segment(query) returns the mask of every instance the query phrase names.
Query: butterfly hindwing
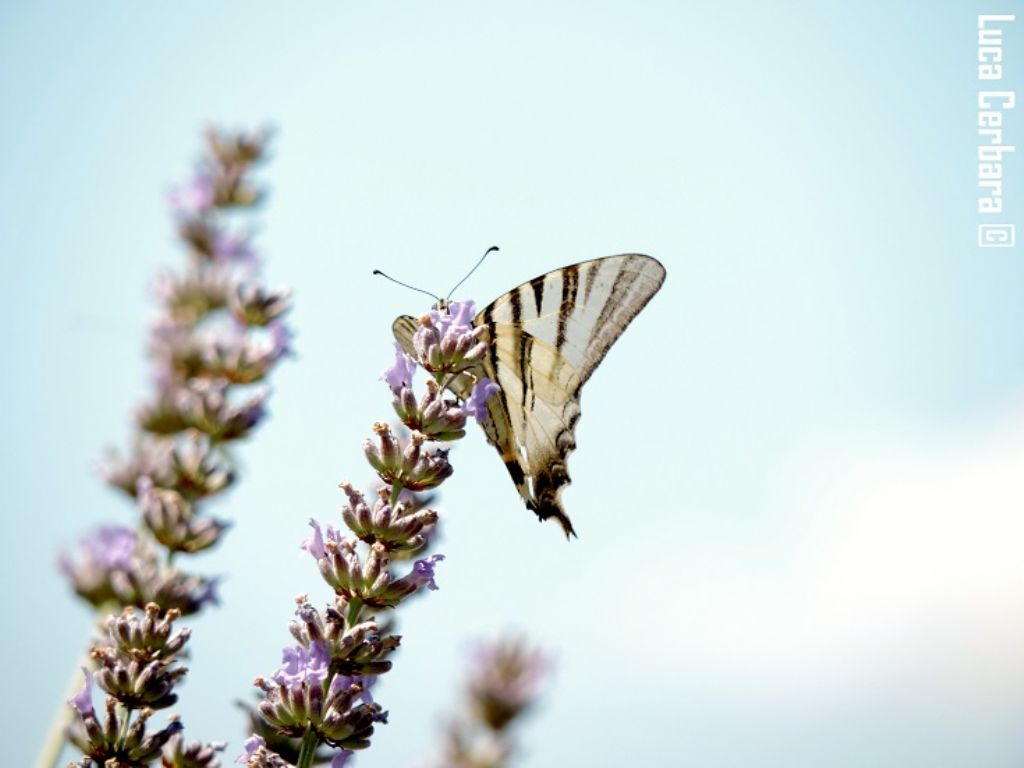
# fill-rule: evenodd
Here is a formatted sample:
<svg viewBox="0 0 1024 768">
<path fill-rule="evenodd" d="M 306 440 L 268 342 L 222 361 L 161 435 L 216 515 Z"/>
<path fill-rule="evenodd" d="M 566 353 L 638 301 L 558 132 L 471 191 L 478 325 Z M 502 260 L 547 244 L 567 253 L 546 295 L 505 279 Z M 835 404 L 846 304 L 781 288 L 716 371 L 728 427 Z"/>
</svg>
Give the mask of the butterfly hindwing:
<svg viewBox="0 0 1024 768">
<path fill-rule="evenodd" d="M 499 384 L 500 390 L 488 401 L 489 423 L 483 425 L 489 440 L 498 450 L 526 505 L 542 519 L 555 516 L 567 535 L 575 532 L 559 501 L 560 489 L 570 481 L 565 461 L 568 455 L 576 447 L 574 431 L 579 415 L 579 377 L 574 367 L 550 345 L 515 326 L 505 324 L 489 326 L 490 355 L 484 366 L 484 372 Z"/>
<path fill-rule="evenodd" d="M 575 533 L 559 497 L 562 490 L 570 481 L 566 461 L 576 446 L 575 428 L 580 416 L 580 390 L 617 338 L 662 285 L 666 271 L 656 259 L 637 254 L 625 254 L 583 262 L 546 273 L 501 296 L 477 315 L 474 324 L 485 327 L 489 353 L 476 373 L 493 379 L 501 389 L 488 402 L 489 421 L 482 425 L 488 440 L 499 452 L 526 505 L 543 520 L 554 516 L 568 536 Z M 418 327 L 414 318 L 403 315 L 393 325 L 395 337 L 407 352 L 412 353 L 412 337 Z M 469 391 L 455 392 L 465 398 Z"/>
</svg>

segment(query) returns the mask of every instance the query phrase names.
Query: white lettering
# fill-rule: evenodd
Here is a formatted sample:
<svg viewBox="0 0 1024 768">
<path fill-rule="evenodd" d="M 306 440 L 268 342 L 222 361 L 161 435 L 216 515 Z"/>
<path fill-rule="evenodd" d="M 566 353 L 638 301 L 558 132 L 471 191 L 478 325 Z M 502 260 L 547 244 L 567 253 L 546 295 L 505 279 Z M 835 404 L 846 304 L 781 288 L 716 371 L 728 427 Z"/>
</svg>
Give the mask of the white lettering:
<svg viewBox="0 0 1024 768">
<path fill-rule="evenodd" d="M 980 197 L 978 200 L 978 213 L 1002 213 L 1002 198 Z"/>
<path fill-rule="evenodd" d="M 989 80 L 993 81 L 1002 79 L 1002 64 L 981 64 L 978 68 L 978 80 Z"/>
<path fill-rule="evenodd" d="M 978 163 L 978 179 L 982 179 L 986 180 L 991 179 L 1002 179 L 1002 164 L 998 163 Z"/>
<path fill-rule="evenodd" d="M 991 109 L 994 107 L 999 109 L 1006 110 L 1015 108 L 1015 92 L 1011 91 L 981 91 L 978 95 L 978 107 L 981 109 Z M 992 99 L 1000 99 L 1001 103 L 996 104 L 992 103 Z"/>
<path fill-rule="evenodd" d="M 987 21 L 1008 21 L 1010 22 L 1015 21 L 1015 15 L 989 15 L 983 14 L 978 16 L 978 29 L 981 30 L 985 29 Z"/>
<path fill-rule="evenodd" d="M 1002 62 L 1002 49 L 999 47 L 992 47 L 985 46 L 979 47 L 978 54 L 978 62 Z"/>
<path fill-rule="evenodd" d="M 1015 146 L 1007 145 L 992 145 L 988 146 L 978 146 L 978 158 L 979 162 L 1002 162 L 1002 157 L 1003 153 L 1011 153 L 1015 151 Z"/>
<path fill-rule="evenodd" d="M 1014 91 L 979 90 L 977 98 L 977 120 L 979 143 L 977 150 L 977 170 L 976 179 L 979 190 L 977 198 L 977 211 L 984 214 L 1001 213 L 1003 208 L 1005 156 L 1016 152 L 1016 147 L 1011 144 L 1004 144 L 1005 113 L 1015 108 L 1016 97 Z M 1000 81 L 1003 77 L 1003 29 L 1006 23 L 1015 21 L 1015 15 L 1005 14 L 982 14 L 978 17 L 977 52 L 977 76 L 979 81 Z"/>
<path fill-rule="evenodd" d="M 982 111 L 978 113 L 978 123 L 979 127 L 988 128 L 994 128 L 1002 126 L 1002 113 L 997 111 Z"/>
</svg>

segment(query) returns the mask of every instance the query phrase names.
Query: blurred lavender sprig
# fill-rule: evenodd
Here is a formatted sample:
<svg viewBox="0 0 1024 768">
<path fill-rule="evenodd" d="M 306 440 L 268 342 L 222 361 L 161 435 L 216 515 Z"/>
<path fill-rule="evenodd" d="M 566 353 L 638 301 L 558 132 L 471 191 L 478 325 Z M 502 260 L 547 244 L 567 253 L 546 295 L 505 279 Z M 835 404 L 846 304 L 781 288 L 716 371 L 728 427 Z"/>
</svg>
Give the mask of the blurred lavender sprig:
<svg viewBox="0 0 1024 768">
<path fill-rule="evenodd" d="M 520 638 L 500 638 L 494 641 L 480 643 L 474 651 L 465 690 L 465 711 L 450 720 L 441 752 L 434 764 L 437 768 L 504 768 L 512 762 L 517 750 L 513 735 L 514 726 L 535 704 L 551 662 L 539 650 L 531 648 Z"/>
<path fill-rule="evenodd" d="M 146 725 L 155 710 L 168 707 L 177 699 L 173 689 L 186 672 L 179 662 L 188 629 L 169 639 L 170 627 L 178 617 L 195 613 L 216 599 L 217 578 L 189 574 L 172 565 L 177 555 L 201 552 L 217 545 L 229 524 L 204 513 L 205 502 L 231 488 L 236 478 L 230 447 L 253 432 L 266 415 L 266 378 L 289 350 L 290 334 L 282 319 L 289 307 L 288 293 L 266 289 L 261 280 L 259 259 L 248 227 L 238 218 L 264 198 L 251 176 L 264 157 L 268 134 L 229 133 L 210 128 L 206 135 L 206 150 L 190 182 L 171 191 L 170 202 L 178 235 L 188 255 L 182 272 L 161 274 L 153 290 L 162 310 L 150 332 L 153 393 L 138 410 L 132 449 L 126 458 L 112 457 L 101 470 L 107 482 L 132 498 L 139 514 L 136 528 L 107 525 L 80 538 L 78 558 L 62 555 L 61 566 L 77 594 L 107 617 L 106 638 L 89 651 L 96 673 L 86 668 L 84 690 L 69 701 L 75 714 L 68 735 L 84 756 L 80 766 L 146 766 L 158 761 L 171 768 L 215 768 L 220 745 L 185 744 L 175 717 L 163 729 L 148 735 Z M 107 694 L 103 719 L 92 708 L 92 680 Z"/>
<path fill-rule="evenodd" d="M 423 494 L 436 488 L 453 473 L 447 449 L 438 445 L 462 438 L 467 417 L 487 418 L 482 403 L 494 392 L 494 385 L 472 372 L 488 350 L 471 322 L 473 302 L 454 302 L 423 317 L 408 352 L 396 344 L 395 360 L 382 376 L 391 390 L 394 410 L 410 433 L 404 438 L 383 422 L 373 424 L 375 439 L 364 442 L 364 454 L 382 481 L 371 500 L 347 483 L 340 485 L 347 498 L 341 516 L 347 530 L 310 520 L 313 533 L 301 546 L 314 558 L 323 580 L 333 589 L 333 598 L 321 612 L 302 597 L 289 628 L 297 644 L 284 649 L 282 666 L 269 678 L 257 677 L 256 684 L 263 697 L 254 713 L 254 732 L 238 761 L 254 768 L 293 766 L 304 768 L 330 760 L 332 768 L 341 768 L 357 750 L 368 748 L 376 725 L 387 722 L 387 713 L 371 694 L 371 688 L 393 665 L 389 658 L 402 639 L 389 630 L 390 612 L 424 589 L 436 590 L 435 571 L 442 554 L 425 556 L 439 517 Z M 414 372 L 422 366 L 431 377 L 418 398 L 413 389 Z M 457 392 L 470 393 L 464 400 Z"/>
</svg>

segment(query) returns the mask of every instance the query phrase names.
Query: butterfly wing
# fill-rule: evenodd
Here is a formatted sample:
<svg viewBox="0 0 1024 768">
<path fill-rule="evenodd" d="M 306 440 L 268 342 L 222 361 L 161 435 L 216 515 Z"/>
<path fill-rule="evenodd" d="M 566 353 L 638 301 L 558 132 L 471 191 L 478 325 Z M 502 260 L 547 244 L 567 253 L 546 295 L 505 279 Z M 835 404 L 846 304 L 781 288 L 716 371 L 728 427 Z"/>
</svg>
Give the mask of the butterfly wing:
<svg viewBox="0 0 1024 768">
<path fill-rule="evenodd" d="M 638 254 L 622 254 L 571 265 L 539 276 L 502 296 L 478 314 L 474 324 L 485 326 L 489 352 L 478 373 L 495 381 L 501 390 L 488 401 L 489 420 L 482 425 L 489 442 L 497 448 L 525 504 L 543 520 L 554 517 L 567 535 L 576 534 L 560 500 L 561 490 L 570 483 L 566 458 L 576 448 L 575 428 L 580 416 L 580 389 L 622 332 L 659 289 L 665 278 L 665 269 L 656 259 Z M 417 322 L 409 316 L 399 317 L 393 325 L 394 336 L 411 355 Z M 455 388 L 457 395 L 468 397 L 468 383 L 462 380 Z"/>
<path fill-rule="evenodd" d="M 561 492 L 570 481 L 566 458 L 576 448 L 575 428 L 580 416 L 580 390 L 626 327 L 661 287 L 666 270 L 656 259 L 638 254 L 624 254 L 579 263 L 541 275 L 500 297 L 477 316 L 476 324 L 486 326 L 491 348 L 485 371 L 502 389 L 487 403 L 492 423 L 485 428 L 489 441 L 496 446 L 526 505 L 543 520 L 554 516 L 567 535 L 575 533 L 560 500 Z"/>
</svg>

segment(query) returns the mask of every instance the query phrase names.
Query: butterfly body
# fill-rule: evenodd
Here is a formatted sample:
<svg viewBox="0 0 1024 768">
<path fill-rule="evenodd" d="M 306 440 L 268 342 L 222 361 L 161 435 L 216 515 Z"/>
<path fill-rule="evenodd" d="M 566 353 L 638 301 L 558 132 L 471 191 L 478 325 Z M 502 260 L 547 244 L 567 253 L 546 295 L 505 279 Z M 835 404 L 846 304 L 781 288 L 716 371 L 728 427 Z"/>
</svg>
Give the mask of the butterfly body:
<svg viewBox="0 0 1024 768">
<path fill-rule="evenodd" d="M 639 254 L 621 254 L 578 263 L 541 275 L 506 293 L 476 315 L 474 325 L 485 328 L 482 339 L 488 343 L 488 354 L 472 373 L 476 378 L 487 376 L 501 388 L 487 403 L 488 418 L 482 425 L 489 442 L 495 446 L 527 507 L 544 520 L 554 517 L 567 535 L 576 535 L 559 497 L 570 479 L 565 461 L 576 446 L 574 431 L 580 417 L 580 389 L 623 331 L 663 284 L 666 269 L 655 259 Z M 395 337 L 407 352 L 411 351 L 416 319 L 402 315 L 393 324 Z M 467 398 L 472 381 L 467 376 L 454 383 L 455 394 Z"/>
</svg>

